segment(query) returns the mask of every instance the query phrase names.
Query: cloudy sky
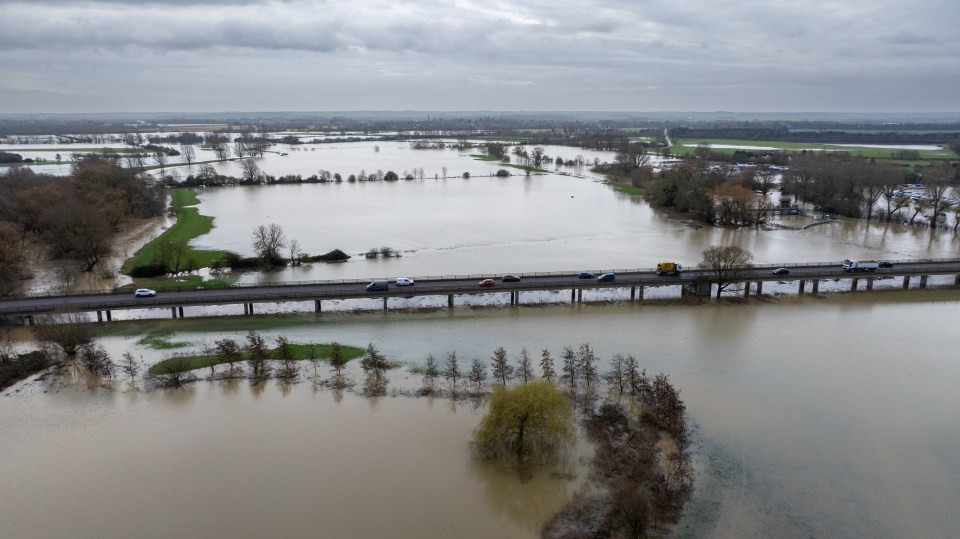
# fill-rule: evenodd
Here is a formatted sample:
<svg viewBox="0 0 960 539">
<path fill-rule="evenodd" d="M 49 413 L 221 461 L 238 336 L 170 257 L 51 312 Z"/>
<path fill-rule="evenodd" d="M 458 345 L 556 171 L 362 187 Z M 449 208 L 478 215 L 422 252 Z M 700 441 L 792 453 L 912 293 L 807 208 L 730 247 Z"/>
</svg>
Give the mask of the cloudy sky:
<svg viewBox="0 0 960 539">
<path fill-rule="evenodd" d="M 0 0 L 0 112 L 444 110 L 741 111 L 960 112 L 960 3 L 956 0 L 574 0 L 99 0 Z"/>
</svg>

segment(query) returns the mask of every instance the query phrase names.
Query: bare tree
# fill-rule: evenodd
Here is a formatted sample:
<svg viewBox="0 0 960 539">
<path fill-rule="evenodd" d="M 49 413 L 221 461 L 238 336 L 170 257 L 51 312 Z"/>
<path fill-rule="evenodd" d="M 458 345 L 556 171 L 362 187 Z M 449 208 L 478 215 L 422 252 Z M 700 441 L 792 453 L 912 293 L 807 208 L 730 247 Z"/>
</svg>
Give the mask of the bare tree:
<svg viewBox="0 0 960 539">
<path fill-rule="evenodd" d="M 361 360 L 361 367 L 366 375 L 365 384 L 364 383 L 366 393 L 372 395 L 381 395 L 385 392 L 388 381 L 386 377 L 386 372 L 389 368 L 389 361 L 370 343 L 367 348 L 365 353 Z"/>
<path fill-rule="evenodd" d="M 55 346 L 68 356 L 74 356 L 82 345 L 89 343 L 98 335 L 96 327 L 81 314 L 77 313 L 70 314 L 59 314 L 39 317 L 35 319 L 36 324 L 32 328 L 35 339 L 41 344 L 50 344 Z"/>
<path fill-rule="evenodd" d="M 106 378 L 112 378 L 116 367 L 105 348 L 96 343 L 89 342 L 82 345 L 78 348 L 80 364 L 90 373 Z"/>
<path fill-rule="evenodd" d="M 545 149 L 540 146 L 536 146 L 531 150 L 530 157 L 532 161 L 535 168 L 539 168 L 543 162 L 545 158 Z"/>
<path fill-rule="evenodd" d="M 507 380 L 511 379 L 513 375 L 513 366 L 509 364 L 506 350 L 502 347 L 498 347 L 494 352 L 491 362 L 493 377 L 500 380 L 502 384 L 505 388 Z"/>
<path fill-rule="evenodd" d="M 713 281 L 718 285 L 717 296 L 719 298 L 724 290 L 741 279 L 743 275 L 750 265 L 752 254 L 748 251 L 738 246 L 711 246 L 703 251 L 703 259 L 700 266 L 713 272 Z"/>
<path fill-rule="evenodd" d="M 167 157 L 162 147 L 157 149 L 152 154 L 153 159 L 159 167 L 161 176 L 163 176 L 165 168 L 167 161 Z"/>
<path fill-rule="evenodd" d="M 184 143 L 180 145 L 180 152 L 188 166 L 192 166 L 195 156 L 195 151 L 193 145 Z"/>
<path fill-rule="evenodd" d="M 532 368 L 532 361 L 526 348 L 522 348 L 519 358 L 518 365 L 516 369 L 516 377 L 522 380 L 524 384 L 528 383 L 534 376 Z"/>
<path fill-rule="evenodd" d="M 303 253 L 301 249 L 298 241 L 294 239 L 290 241 L 289 246 L 290 262 L 292 266 L 301 265 Z"/>
<path fill-rule="evenodd" d="M 583 379 L 587 388 L 591 387 L 593 383 L 597 381 L 598 375 L 596 365 L 598 359 L 588 343 L 584 343 L 580 345 L 577 355 L 577 367 L 580 372 L 580 375 Z"/>
<path fill-rule="evenodd" d="M 249 330 L 246 339 L 247 341 L 246 350 L 248 354 L 248 363 L 251 369 L 251 379 L 255 382 L 265 380 L 269 373 L 269 368 L 266 362 L 268 358 L 268 350 L 265 339 L 253 330 Z"/>
<path fill-rule="evenodd" d="M 260 225 L 253 231 L 253 247 L 258 256 L 265 265 L 277 266 L 282 264 L 281 250 L 286 246 L 286 240 L 282 229 L 276 222 L 269 225 Z"/>
<path fill-rule="evenodd" d="M 479 392 L 482 386 L 482 383 L 487 379 L 487 373 L 486 366 L 479 357 L 475 357 L 472 361 L 469 376 L 470 381 L 476 384 L 476 391 Z"/>
<path fill-rule="evenodd" d="M 457 388 L 457 381 L 461 376 L 461 372 L 459 368 L 459 364 L 455 352 L 450 352 L 447 356 L 444 363 L 444 377 L 451 383 L 451 387 L 454 392 Z"/>
<path fill-rule="evenodd" d="M 425 387 L 432 391 L 435 386 L 436 380 L 439 375 L 439 368 L 437 359 L 431 354 L 426 357 L 426 364 L 424 369 L 423 382 L 424 387 Z"/>
<path fill-rule="evenodd" d="M 566 381 L 570 388 L 572 390 L 576 388 L 578 372 L 577 359 L 575 351 L 569 346 L 565 346 L 562 356 L 563 361 L 561 378 Z"/>
<path fill-rule="evenodd" d="M 139 373 L 139 364 L 131 353 L 129 351 L 122 353 L 122 359 L 120 365 L 120 370 L 130 379 L 130 383 L 134 384 L 136 380 L 136 377 Z"/>
<path fill-rule="evenodd" d="M 610 371 L 605 375 L 605 379 L 611 392 L 615 391 L 619 394 L 623 394 L 627 386 L 628 378 L 626 360 L 621 354 L 614 354 L 610 363 Z"/>
<path fill-rule="evenodd" d="M 250 182 L 258 182 L 262 177 L 262 172 L 252 157 L 247 159 L 243 160 L 242 164 L 243 176 L 244 180 Z"/>
<path fill-rule="evenodd" d="M 556 373 L 554 365 L 554 362 L 548 349 L 543 349 L 541 356 L 540 364 L 541 372 L 541 376 L 550 383 L 553 384 L 553 378 L 556 377 Z"/>
</svg>

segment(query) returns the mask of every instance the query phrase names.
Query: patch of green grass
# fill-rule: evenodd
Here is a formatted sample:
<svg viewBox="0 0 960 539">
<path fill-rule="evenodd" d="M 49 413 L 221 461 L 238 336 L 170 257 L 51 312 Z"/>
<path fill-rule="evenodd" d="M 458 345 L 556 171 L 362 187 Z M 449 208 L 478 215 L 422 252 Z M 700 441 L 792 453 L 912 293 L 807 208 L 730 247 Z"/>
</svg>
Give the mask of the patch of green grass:
<svg viewBox="0 0 960 539">
<path fill-rule="evenodd" d="M 172 191 L 173 205 L 178 216 L 175 224 L 137 251 L 132 258 L 125 261 L 121 269 L 121 273 L 127 273 L 134 267 L 150 263 L 158 257 L 161 246 L 166 243 L 188 242 L 207 233 L 213 228 L 214 217 L 199 214 L 199 209 L 192 207 L 200 202 L 195 192 L 184 189 L 176 189 Z M 215 261 L 223 258 L 225 253 L 219 250 L 197 250 L 189 247 L 183 259 L 193 259 L 196 267 L 208 267 Z"/>
<path fill-rule="evenodd" d="M 631 196 L 643 196 L 644 192 L 641 188 L 628 184 L 615 181 L 607 181 L 605 183 L 617 191 Z"/>
<path fill-rule="evenodd" d="M 183 370 L 192 370 L 204 368 L 223 363 L 217 356 L 212 355 L 196 354 L 198 355 L 183 356 L 164 360 L 151 366 L 147 371 L 151 374 L 160 374 L 166 372 L 174 365 L 180 362 L 185 362 L 186 366 Z M 301 344 L 289 343 L 295 360 L 306 360 L 312 357 L 321 358 L 325 360 L 331 356 L 332 345 L 325 343 L 309 343 Z M 345 359 L 349 361 L 360 357 L 365 353 L 365 349 L 341 344 L 341 350 Z M 244 361 L 248 360 L 248 354 L 244 353 L 239 361 Z M 276 349 L 270 349 L 270 357 L 275 358 Z"/>
<path fill-rule="evenodd" d="M 122 147 L 86 148 L 73 148 L 65 147 L 49 148 L 46 147 L 42 148 L 29 148 L 7 149 L 0 149 L 0 151 L 16 153 L 21 152 L 54 152 L 74 154 L 111 153 L 146 153 L 146 151 L 138 148 Z"/>
<path fill-rule="evenodd" d="M 233 286 L 233 282 L 227 279 L 217 278 L 204 280 L 202 276 L 190 274 L 192 275 L 182 275 L 174 277 L 149 279 L 138 279 L 136 283 L 118 287 L 118 290 L 132 290 L 136 288 L 150 288 L 159 291 L 171 291 L 222 288 L 228 288 Z"/>
<path fill-rule="evenodd" d="M 162 350 L 180 348 L 191 345 L 189 342 L 181 341 L 172 341 L 173 330 L 163 330 L 161 331 L 153 332 L 143 337 L 137 341 L 137 344 L 157 350 Z"/>
<path fill-rule="evenodd" d="M 470 154 L 470 158 L 471 157 L 476 160 L 487 161 L 500 161 L 499 157 L 483 154 Z"/>
</svg>

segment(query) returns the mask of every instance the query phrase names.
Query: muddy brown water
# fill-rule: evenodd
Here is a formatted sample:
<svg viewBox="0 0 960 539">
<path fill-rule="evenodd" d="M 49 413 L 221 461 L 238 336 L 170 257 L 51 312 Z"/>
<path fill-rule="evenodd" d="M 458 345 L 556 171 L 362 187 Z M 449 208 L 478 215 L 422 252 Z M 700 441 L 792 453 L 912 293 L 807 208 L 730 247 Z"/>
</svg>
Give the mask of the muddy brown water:
<svg viewBox="0 0 960 539">
<path fill-rule="evenodd" d="M 362 346 L 371 341 L 390 357 L 413 364 L 455 350 L 465 367 L 473 357 L 488 358 L 496 346 L 503 345 L 514 358 L 524 346 L 536 355 L 546 346 L 558 358 L 563 346 L 590 342 L 602 359 L 617 353 L 634 353 L 649 372 L 666 372 L 681 390 L 697 432 L 698 488 L 675 534 L 680 536 L 735 537 L 764 536 L 945 537 L 960 529 L 955 500 L 960 499 L 960 428 L 958 424 L 960 365 L 950 343 L 960 311 L 960 295 L 953 289 L 774 297 L 759 300 L 693 305 L 585 304 L 402 313 L 358 312 L 211 321 L 198 320 L 138 322 L 129 332 L 173 328 L 174 338 L 199 347 L 227 334 L 241 339 L 248 327 L 261 327 L 267 339 L 282 334 L 294 342 L 337 340 Z M 468 405 L 401 397 L 374 400 L 313 390 L 307 382 L 287 389 L 273 382 L 257 390 L 246 385 L 201 382 L 182 390 L 146 392 L 68 387 L 48 393 L 34 383 L 3 396 L 0 411 L 0 504 L 4 537 L 64 536 L 293 535 L 431 537 L 533 537 L 541 521 L 564 502 L 574 484 L 545 475 L 527 483 L 471 460 L 467 444 L 481 412 Z M 163 355 L 136 344 L 137 336 L 117 336 L 102 340 L 114 355 L 128 348 L 148 361 Z M 392 372 L 392 385 L 415 387 L 417 375 Z"/>
</svg>

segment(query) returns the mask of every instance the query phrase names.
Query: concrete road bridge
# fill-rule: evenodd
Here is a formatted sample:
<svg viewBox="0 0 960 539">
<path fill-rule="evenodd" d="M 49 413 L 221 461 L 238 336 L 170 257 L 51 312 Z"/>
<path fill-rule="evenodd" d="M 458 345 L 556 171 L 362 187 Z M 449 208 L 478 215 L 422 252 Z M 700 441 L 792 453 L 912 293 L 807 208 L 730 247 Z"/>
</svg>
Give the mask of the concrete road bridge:
<svg viewBox="0 0 960 539">
<path fill-rule="evenodd" d="M 483 294 L 509 294 L 511 304 L 519 304 L 523 292 L 570 290 L 571 302 L 581 302 L 583 290 L 609 288 L 630 289 L 630 301 L 643 301 L 645 287 L 678 286 L 682 295 L 709 296 L 717 278 L 713 270 L 698 268 L 684 270 L 679 276 L 658 276 L 653 269 L 612 269 L 592 271 L 596 276 L 608 271 L 617 274 L 614 282 L 601 282 L 595 279 L 580 279 L 577 272 L 520 273 L 520 282 L 501 282 L 502 275 L 483 274 L 448 276 L 414 277 L 416 285 L 399 287 L 391 283 L 386 291 L 366 291 L 367 280 L 312 281 L 215 288 L 196 288 L 160 291 L 155 297 L 136 297 L 128 290 L 102 293 L 17 297 L 0 301 L 0 317 L 14 318 L 21 323 L 32 323 L 34 316 L 67 313 L 96 313 L 98 321 L 111 320 L 112 311 L 138 309 L 169 309 L 173 318 L 183 317 L 185 306 L 242 305 L 244 315 L 253 315 L 257 303 L 312 302 L 315 312 L 321 312 L 323 300 L 382 298 L 384 310 L 389 309 L 389 299 L 398 297 L 447 296 L 447 306 L 454 308 L 456 296 Z M 955 275 L 954 284 L 960 287 L 960 258 L 955 259 L 901 260 L 892 261 L 892 267 L 866 272 L 846 273 L 839 262 L 771 264 L 755 265 L 740 271 L 731 281 L 739 285 L 745 296 L 762 293 L 764 282 L 797 282 L 799 293 L 818 293 L 820 282 L 826 280 L 848 280 L 851 290 L 871 290 L 877 278 L 902 278 L 902 288 L 908 288 L 912 279 L 919 279 L 919 288 L 924 288 L 930 275 Z M 496 280 L 493 286 L 481 287 L 478 282 L 487 278 Z M 789 270 L 788 275 L 774 275 L 772 270 L 783 267 Z"/>
</svg>

